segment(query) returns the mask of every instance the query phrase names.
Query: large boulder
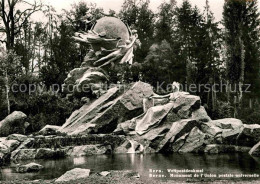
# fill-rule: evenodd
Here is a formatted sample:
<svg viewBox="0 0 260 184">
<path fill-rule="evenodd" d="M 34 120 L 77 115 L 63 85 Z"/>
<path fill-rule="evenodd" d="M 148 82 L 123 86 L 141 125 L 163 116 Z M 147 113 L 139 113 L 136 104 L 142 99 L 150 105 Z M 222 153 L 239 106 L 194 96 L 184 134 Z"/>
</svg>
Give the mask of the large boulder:
<svg viewBox="0 0 260 184">
<path fill-rule="evenodd" d="M 17 111 L 15 111 L 9 115 L 3 120 L 0 123 L 0 137 L 4 137 L 9 135 L 12 134 L 16 133 L 20 134 L 24 134 L 25 132 L 26 121 L 25 121 L 27 117 L 23 112 Z"/>
<path fill-rule="evenodd" d="M 234 129 L 239 129 L 243 128 L 243 124 L 241 120 L 236 119 L 232 118 L 227 118 L 225 119 L 215 120 L 208 123 L 223 129 L 231 129 L 236 130 Z"/>
<path fill-rule="evenodd" d="M 118 124 L 126 121 L 138 116 L 142 113 L 143 102 L 143 98 L 151 96 L 153 93 L 153 88 L 148 84 L 142 82 L 138 82 L 125 89 L 125 86 L 115 87 L 107 91 L 107 93 L 103 95 L 92 103 L 85 105 L 79 110 L 75 111 L 62 127 L 59 131 L 72 135 L 91 133 L 111 133 L 117 128 Z"/>
<path fill-rule="evenodd" d="M 224 119 L 216 120 L 201 124 L 201 128 L 202 132 L 214 137 L 216 143 L 219 144 L 236 145 L 237 143 L 237 138 L 243 130 L 244 126 L 241 120 L 236 119 L 232 118 L 226 118 L 228 119 Z"/>
<path fill-rule="evenodd" d="M 76 169 L 71 169 L 73 170 L 68 171 L 63 175 L 54 181 L 57 182 L 68 182 L 77 180 L 82 179 L 89 177 L 90 173 L 90 170 L 88 169 L 74 168 Z"/>
<path fill-rule="evenodd" d="M 19 165 L 16 167 L 16 171 L 19 173 L 33 172 L 37 172 L 43 169 L 44 167 L 42 165 L 34 163 L 28 163 L 30 164 L 23 165 Z"/>
</svg>

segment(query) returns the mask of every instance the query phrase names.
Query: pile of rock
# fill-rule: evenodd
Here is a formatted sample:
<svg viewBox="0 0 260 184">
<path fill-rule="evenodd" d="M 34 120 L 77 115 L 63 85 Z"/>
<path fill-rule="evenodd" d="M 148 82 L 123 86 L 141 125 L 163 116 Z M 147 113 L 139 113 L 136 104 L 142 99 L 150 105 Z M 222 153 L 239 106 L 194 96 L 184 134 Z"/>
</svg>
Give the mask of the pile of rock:
<svg viewBox="0 0 260 184">
<path fill-rule="evenodd" d="M 134 153 L 167 152 L 205 152 L 209 153 L 232 152 L 244 152 L 248 151 L 256 144 L 260 141 L 260 125 L 244 125 L 240 120 L 231 118 L 218 120 L 211 120 L 203 106 L 201 106 L 201 101 L 199 97 L 185 93 L 180 93 L 178 98 L 173 102 L 156 102 L 154 107 L 150 108 L 145 114 L 142 114 L 143 99 L 153 94 L 153 90 L 150 85 L 142 82 L 138 82 L 123 91 L 118 87 L 112 88 L 104 95 L 92 103 L 84 106 L 79 110 L 74 112 L 60 130 L 62 132 L 73 135 L 77 135 L 106 133 L 112 133 L 116 135 L 125 135 L 127 140 L 120 146 L 114 149 L 114 153 Z"/>
<path fill-rule="evenodd" d="M 145 113 L 143 113 L 143 99 L 153 95 L 153 88 L 148 84 L 142 82 L 138 82 L 130 86 L 124 87 L 121 86 L 113 88 L 96 100 L 89 104 L 84 105 L 81 109 L 75 111 L 62 127 L 52 126 L 46 126 L 36 135 L 27 136 L 19 134 L 12 134 L 7 137 L 0 138 L 0 162 L 3 163 L 12 160 L 41 159 L 62 157 L 69 156 L 80 156 L 100 154 L 123 153 L 144 153 L 167 152 L 176 152 L 183 153 L 192 152 L 219 153 L 250 152 L 251 155 L 260 155 L 260 125 L 249 125 L 243 124 L 240 120 L 231 118 L 218 120 L 211 120 L 201 102 L 200 98 L 186 93 L 180 93 L 178 98 L 174 101 L 159 101 Z M 13 123 L 11 119 L 17 122 L 24 126 L 25 120 L 25 116 L 15 111 L 14 115 L 11 115 L 1 122 L 0 130 L 5 135 L 9 132 L 15 133 L 11 129 L 7 129 L 8 125 L 16 125 L 19 127 L 17 123 Z M 17 114 L 22 115 L 18 118 Z"/>
</svg>

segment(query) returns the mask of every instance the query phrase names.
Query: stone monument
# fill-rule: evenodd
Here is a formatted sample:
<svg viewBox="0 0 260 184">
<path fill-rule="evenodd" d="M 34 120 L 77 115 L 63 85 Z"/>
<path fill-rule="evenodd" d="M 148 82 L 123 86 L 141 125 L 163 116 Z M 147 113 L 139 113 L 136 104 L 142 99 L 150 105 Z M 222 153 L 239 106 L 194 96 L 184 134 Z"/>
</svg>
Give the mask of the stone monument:
<svg viewBox="0 0 260 184">
<path fill-rule="evenodd" d="M 110 79 L 109 72 L 115 65 L 119 65 L 125 63 L 132 64 L 134 53 L 133 55 L 134 46 L 138 37 L 135 30 L 133 31 L 125 24 L 119 19 L 114 17 L 104 17 L 96 21 L 91 30 L 87 32 L 79 32 L 75 34 L 74 39 L 78 42 L 91 45 L 91 49 L 85 58 L 80 68 L 77 68 L 71 71 L 65 81 L 63 86 L 63 90 L 66 94 L 75 95 L 81 95 L 85 96 L 88 94 L 94 94 L 98 95 L 102 90 L 104 88 L 104 84 L 108 83 Z"/>
</svg>

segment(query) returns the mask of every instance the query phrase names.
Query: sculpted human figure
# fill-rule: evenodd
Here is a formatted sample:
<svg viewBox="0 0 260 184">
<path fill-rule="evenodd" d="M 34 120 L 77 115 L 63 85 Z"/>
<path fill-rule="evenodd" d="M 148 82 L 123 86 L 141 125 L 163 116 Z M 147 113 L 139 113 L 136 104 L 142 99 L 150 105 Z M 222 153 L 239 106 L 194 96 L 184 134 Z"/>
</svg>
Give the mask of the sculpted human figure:
<svg viewBox="0 0 260 184">
<path fill-rule="evenodd" d="M 154 106 L 154 100 L 167 99 L 171 100 L 169 101 L 171 102 L 175 101 L 179 96 L 180 88 L 180 83 L 176 82 L 173 82 L 172 85 L 172 93 L 171 93 L 167 95 L 159 95 L 155 93 L 150 97 L 148 98 L 144 98 L 143 103 L 144 114 L 146 112 L 147 112 L 148 109 Z"/>
<path fill-rule="evenodd" d="M 160 96 L 160 95 L 154 93 L 152 96 L 143 100 L 144 113 L 141 115 L 131 120 L 131 123 L 136 125 L 136 127 L 135 131 L 140 135 L 144 134 L 147 131 L 156 123 L 154 122 L 159 122 L 163 119 L 164 115 L 168 113 L 173 107 L 176 100 L 177 99 L 182 95 L 188 94 L 190 93 L 184 92 L 180 92 L 180 84 L 176 82 L 173 82 L 172 86 L 173 92 L 167 95 Z M 159 100 L 162 99 L 169 99 L 169 101 L 167 104 L 154 106 L 154 100 Z"/>
<path fill-rule="evenodd" d="M 111 76 L 111 71 L 113 71 L 114 66 L 122 64 L 127 63 L 131 65 L 133 61 L 134 53 L 134 46 L 138 44 L 138 36 L 136 31 L 131 29 L 123 22 L 119 19 L 114 17 L 104 17 L 96 21 L 91 30 L 85 32 L 83 31 L 75 33 L 74 40 L 83 44 L 87 44 L 91 46 L 91 50 L 90 51 L 85 58 L 80 68 L 77 68 L 70 72 L 63 85 L 63 90 L 65 93 L 80 97 L 90 96 L 94 96 L 99 97 L 98 93 L 102 90 L 101 88 L 102 84 L 110 82 Z M 93 92 L 93 86 L 96 89 Z M 72 86 L 71 89 L 68 87 Z M 79 89 L 78 91 L 75 89 Z"/>
<path fill-rule="evenodd" d="M 154 93 L 154 95 L 149 98 L 156 99 L 160 99 L 169 98 L 170 101 L 173 101 L 178 98 L 180 90 L 180 83 L 176 82 L 173 82 L 172 84 L 172 88 L 173 92 L 167 95 L 161 96 Z"/>
<path fill-rule="evenodd" d="M 79 42 L 91 45 L 95 52 L 100 53 L 100 51 L 102 56 L 97 59 L 97 60 L 93 62 L 93 66 L 101 68 L 115 62 L 119 64 L 127 63 L 132 64 L 133 54 L 133 48 L 135 43 L 138 38 L 137 32 L 134 29 L 133 31 L 119 19 L 112 17 L 105 17 L 97 21 L 97 22 L 90 31 L 86 32 L 81 31 L 75 34 L 74 39 Z"/>
<path fill-rule="evenodd" d="M 122 64 L 126 62 L 132 63 L 133 53 L 133 46 L 136 41 L 138 37 L 137 35 L 133 35 L 130 39 L 131 40 L 127 40 L 126 44 L 116 47 L 119 49 L 102 58 L 95 62 L 94 63 L 95 66 L 97 66 L 104 61 L 108 60 L 107 62 L 99 66 L 100 68 L 109 64 L 110 64 L 115 61 L 123 57 L 119 63 Z"/>
</svg>

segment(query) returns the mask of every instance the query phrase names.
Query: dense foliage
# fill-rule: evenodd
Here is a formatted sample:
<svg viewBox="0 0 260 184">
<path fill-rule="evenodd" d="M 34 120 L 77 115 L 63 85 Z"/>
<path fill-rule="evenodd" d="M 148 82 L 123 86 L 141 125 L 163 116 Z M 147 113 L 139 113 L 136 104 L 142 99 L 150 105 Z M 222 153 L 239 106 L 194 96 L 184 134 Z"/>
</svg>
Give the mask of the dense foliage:
<svg viewBox="0 0 260 184">
<path fill-rule="evenodd" d="M 225 1 L 222 22 L 216 22 L 207 0 L 203 11 L 191 5 L 190 1 L 184 0 L 178 7 L 175 0 L 162 3 L 158 8 L 158 12 L 154 12 L 149 8 L 150 0 L 125 0 L 119 13 L 112 10 L 107 14 L 121 18 L 131 29 L 135 29 L 139 36 L 140 46 L 135 48 L 135 57 L 133 66 L 126 65 L 118 66 L 112 72 L 111 81 L 115 83 L 119 81 L 125 83 L 141 80 L 148 82 L 154 86 L 158 93 L 167 93 L 166 89 L 168 84 L 177 81 L 187 86 L 192 85 L 200 86 L 199 90 L 193 91 L 189 88 L 185 90 L 200 96 L 203 104 L 213 119 L 229 117 L 236 117 L 241 119 L 246 123 L 260 123 L 260 63 L 259 12 L 256 1 L 234 0 Z M 8 14 L 10 10 L 15 16 L 10 16 L 8 21 L 14 20 L 14 25 L 5 23 L 5 14 L 0 13 L 0 32 L 5 39 L 0 41 L 6 45 L 6 49 L 1 49 L 0 60 L 0 120 L 16 109 L 27 113 L 31 132 L 38 130 L 47 124 L 62 125 L 72 112 L 81 105 L 80 99 L 69 99 L 64 97 L 61 90 L 61 86 L 69 71 L 80 66 L 90 48 L 88 45 L 80 45 L 73 41 L 72 36 L 75 32 L 89 30 L 92 26 L 94 21 L 105 15 L 104 10 L 94 4 L 82 2 L 72 5 L 72 9 L 58 14 L 53 7 L 35 4 L 27 10 L 32 14 L 23 14 L 19 9 L 19 2 L 15 3 L 13 9 L 7 8 L 2 11 Z M 204 84 L 208 85 L 213 89 L 220 89 L 219 84 L 229 84 L 238 86 L 236 93 L 229 89 L 220 91 L 208 90 Z M 47 21 L 33 22 L 30 17 L 35 11 L 42 11 Z M 18 92 L 10 90 L 16 84 L 25 84 L 27 90 Z M 29 90 L 31 84 L 35 84 L 38 88 L 31 94 Z M 245 92 L 245 84 L 250 84 L 250 92 Z M 158 89 L 158 85 L 162 87 Z"/>
</svg>

